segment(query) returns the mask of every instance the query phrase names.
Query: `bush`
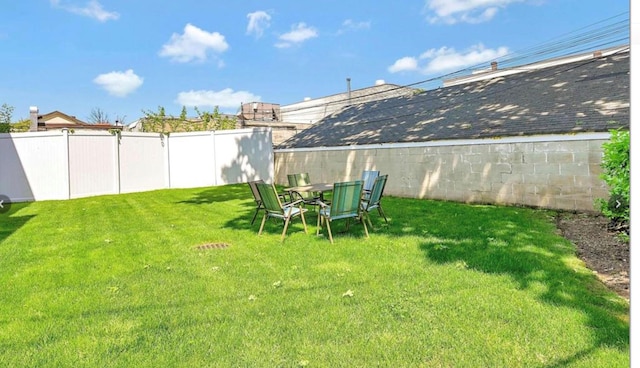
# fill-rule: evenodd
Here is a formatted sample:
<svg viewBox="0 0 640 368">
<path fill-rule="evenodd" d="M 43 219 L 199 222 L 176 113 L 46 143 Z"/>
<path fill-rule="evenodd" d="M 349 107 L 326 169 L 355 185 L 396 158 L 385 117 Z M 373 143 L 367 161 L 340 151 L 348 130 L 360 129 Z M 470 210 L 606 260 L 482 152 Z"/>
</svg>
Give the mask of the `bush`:
<svg viewBox="0 0 640 368">
<path fill-rule="evenodd" d="M 630 132 L 626 131 L 612 130 L 610 141 L 603 144 L 603 150 L 604 154 L 601 166 L 604 169 L 600 176 L 608 186 L 610 197 L 608 200 L 598 199 L 597 204 L 604 215 L 613 221 L 628 227 L 630 216 L 629 204 L 630 202 Z"/>
</svg>

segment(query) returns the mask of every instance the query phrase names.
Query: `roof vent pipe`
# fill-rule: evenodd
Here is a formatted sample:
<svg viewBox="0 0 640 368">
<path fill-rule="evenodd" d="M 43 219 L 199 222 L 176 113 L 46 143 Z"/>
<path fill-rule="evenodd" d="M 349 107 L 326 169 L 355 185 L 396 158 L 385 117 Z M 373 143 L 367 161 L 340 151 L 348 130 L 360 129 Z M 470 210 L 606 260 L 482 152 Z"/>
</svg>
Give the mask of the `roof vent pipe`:
<svg viewBox="0 0 640 368">
<path fill-rule="evenodd" d="M 352 104 L 351 103 L 351 78 L 346 78 L 347 85 L 348 101 L 348 105 Z"/>
<path fill-rule="evenodd" d="M 491 69 L 492 71 L 496 71 L 498 67 L 498 65 L 496 61 L 492 61 L 494 62 L 491 62 Z"/>
<path fill-rule="evenodd" d="M 598 50 L 599 51 L 595 51 L 593 54 L 594 59 L 597 59 L 602 57 L 603 55 L 602 56 L 602 51 Z"/>
</svg>

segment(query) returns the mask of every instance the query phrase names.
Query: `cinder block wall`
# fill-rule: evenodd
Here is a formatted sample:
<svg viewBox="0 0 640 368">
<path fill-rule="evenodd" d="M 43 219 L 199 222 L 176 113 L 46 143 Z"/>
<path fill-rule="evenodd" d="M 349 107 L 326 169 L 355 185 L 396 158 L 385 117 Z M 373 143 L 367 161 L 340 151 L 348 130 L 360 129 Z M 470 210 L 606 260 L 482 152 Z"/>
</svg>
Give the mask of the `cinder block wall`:
<svg viewBox="0 0 640 368">
<path fill-rule="evenodd" d="M 313 182 L 332 182 L 359 179 L 362 171 L 368 169 L 379 170 L 384 174 L 390 174 L 384 194 L 393 196 L 447 200 L 470 203 L 486 203 L 520 205 L 556 209 L 595 212 L 594 203 L 595 198 L 608 198 L 608 188 L 600 178 L 602 154 L 602 144 L 609 139 L 609 133 L 587 133 L 579 135 L 505 138 L 497 140 L 431 142 L 420 144 L 397 144 L 357 147 L 344 147 L 309 149 L 275 150 L 275 183 L 287 185 L 287 173 L 308 172 Z"/>
</svg>

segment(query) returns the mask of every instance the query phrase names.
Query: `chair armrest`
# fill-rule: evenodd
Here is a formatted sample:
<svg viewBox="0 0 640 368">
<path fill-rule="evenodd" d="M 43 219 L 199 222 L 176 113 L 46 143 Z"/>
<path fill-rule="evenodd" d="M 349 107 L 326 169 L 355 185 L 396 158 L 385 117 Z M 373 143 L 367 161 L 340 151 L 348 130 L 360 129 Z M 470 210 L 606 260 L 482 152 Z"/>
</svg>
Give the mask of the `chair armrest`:
<svg viewBox="0 0 640 368">
<path fill-rule="evenodd" d="M 297 200 L 296 200 L 289 203 L 283 204 L 283 208 L 288 207 L 293 207 L 299 204 L 305 202 L 301 199 Z"/>
</svg>

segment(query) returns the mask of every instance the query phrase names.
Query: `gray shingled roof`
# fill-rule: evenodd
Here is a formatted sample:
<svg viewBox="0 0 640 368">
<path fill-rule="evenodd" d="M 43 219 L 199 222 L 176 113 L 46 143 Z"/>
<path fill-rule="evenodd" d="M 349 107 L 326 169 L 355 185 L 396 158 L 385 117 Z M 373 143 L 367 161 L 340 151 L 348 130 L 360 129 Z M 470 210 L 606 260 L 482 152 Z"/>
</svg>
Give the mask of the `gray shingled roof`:
<svg viewBox="0 0 640 368">
<path fill-rule="evenodd" d="M 545 134 L 561 134 L 583 132 L 602 132 L 621 127 L 628 128 L 630 123 L 630 70 L 629 51 L 622 53 L 503 76 L 485 80 L 422 92 L 412 96 L 392 98 L 354 105 L 324 119 L 277 146 L 283 148 L 321 147 L 461 139 L 470 139 Z"/>
</svg>

